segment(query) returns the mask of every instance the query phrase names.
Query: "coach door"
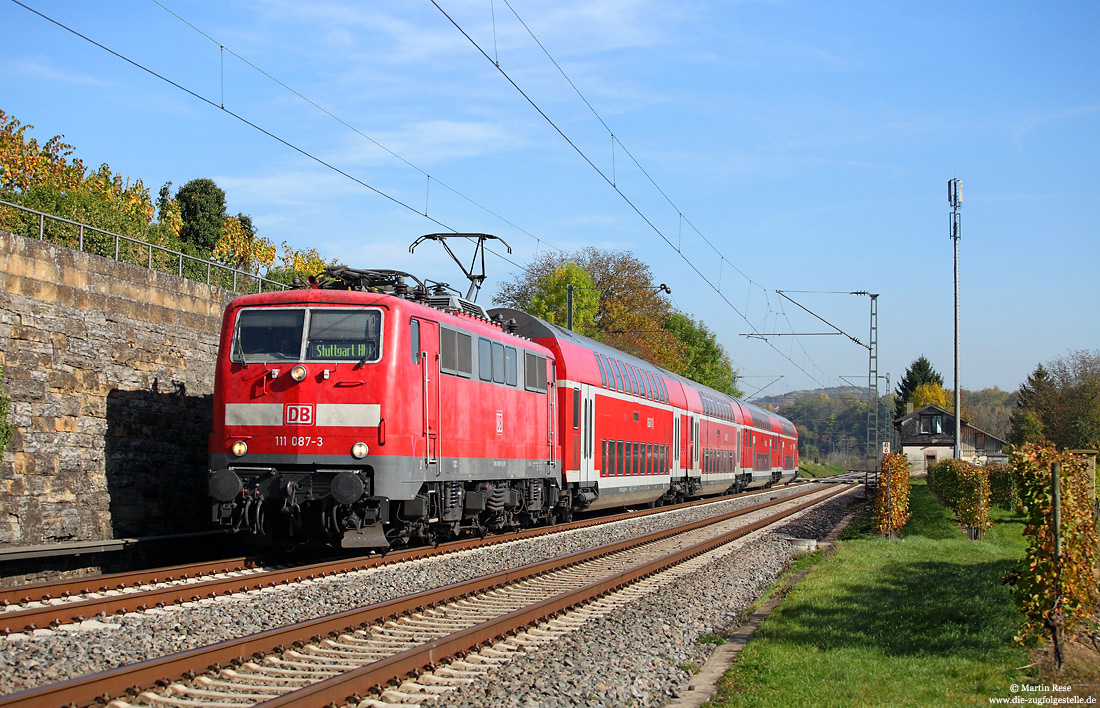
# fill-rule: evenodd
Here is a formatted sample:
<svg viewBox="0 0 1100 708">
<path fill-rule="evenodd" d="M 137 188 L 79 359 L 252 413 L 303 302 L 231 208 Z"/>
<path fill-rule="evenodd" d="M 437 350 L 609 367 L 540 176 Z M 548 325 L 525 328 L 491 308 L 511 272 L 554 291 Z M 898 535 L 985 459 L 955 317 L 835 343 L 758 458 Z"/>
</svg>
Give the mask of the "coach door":
<svg viewBox="0 0 1100 708">
<path fill-rule="evenodd" d="M 440 399 L 439 384 L 440 372 L 438 324 L 434 321 L 417 319 L 420 329 L 420 362 L 422 385 L 422 409 L 423 433 L 425 444 L 425 461 L 430 465 L 438 462 L 440 442 L 439 428 L 440 414 Z"/>
<path fill-rule="evenodd" d="M 680 433 L 681 421 L 681 417 L 674 409 L 673 416 L 673 433 L 672 456 L 672 470 L 679 470 L 680 466 L 679 462 L 681 453 L 680 449 L 681 445 Z M 671 471 L 663 468 L 660 474 L 665 474 Z"/>
<path fill-rule="evenodd" d="M 581 395 L 580 438 L 580 466 L 581 480 L 587 481 L 596 479 L 595 466 L 594 423 L 594 390 L 590 385 L 581 384 L 580 391 Z"/>
</svg>

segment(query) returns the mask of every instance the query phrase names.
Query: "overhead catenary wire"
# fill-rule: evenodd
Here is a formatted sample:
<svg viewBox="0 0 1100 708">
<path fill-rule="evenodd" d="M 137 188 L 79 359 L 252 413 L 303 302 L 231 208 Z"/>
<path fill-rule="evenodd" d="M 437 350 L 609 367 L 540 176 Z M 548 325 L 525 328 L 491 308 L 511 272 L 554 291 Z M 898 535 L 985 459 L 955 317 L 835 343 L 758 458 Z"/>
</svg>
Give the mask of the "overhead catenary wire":
<svg viewBox="0 0 1100 708">
<path fill-rule="evenodd" d="M 19 0 L 10 0 L 15 4 L 36 15 L 46 21 L 146 73 L 206 104 L 223 112 L 249 127 L 263 134 L 307 158 L 371 191 L 380 196 L 424 218 L 445 230 L 457 233 L 459 230 L 353 175 L 256 123 L 233 111 L 221 104 L 179 83 L 120 53 L 53 18 L 25 4 Z M 494 255 L 521 270 L 528 271 L 526 267 L 498 252 L 487 248 Z M 528 233 L 539 242 L 561 249 Z"/>
<path fill-rule="evenodd" d="M 17 0 L 12 0 L 15 4 L 117 58 L 208 105 L 216 108 L 245 125 L 341 176 L 448 231 L 457 232 L 455 228 L 428 213 L 426 197 L 423 211 L 337 166 L 226 106 L 223 80 L 220 101 L 209 98 L 117 51 Z M 746 299 L 744 312 L 708 277 L 682 251 L 680 243 L 674 244 L 643 210 L 618 187 L 599 168 L 499 66 L 499 61 L 491 59 L 433 0 L 434 4 L 486 58 L 493 62 L 512 85 L 604 180 L 608 182 L 637 215 L 663 240 L 676 251 L 695 274 L 719 295 L 721 299 L 754 329 L 760 330 L 747 316 L 753 288 L 759 289 L 764 294 L 769 314 L 773 312 L 768 291 L 750 278 L 720 252 L 690 220 L 677 210 L 680 221 L 685 223 L 748 282 L 749 295 Z M 410 168 L 422 173 L 429 184 L 434 179 L 431 175 L 235 52 L 171 10 L 157 0 L 156 4 L 215 44 L 222 56 L 227 52 L 253 69 L 386 152 Z M 525 230 L 447 184 L 435 179 L 439 185 L 533 239 L 537 248 L 544 244 L 560 252 L 561 248 Z M 611 134 L 612 139 L 632 161 L 669 203 L 675 208 L 674 203 L 617 137 Z M 769 346 L 819 385 L 825 385 L 791 357 L 769 342 Z M 529 272 L 529 268 L 489 248 L 490 253 L 520 270 Z M 802 347 L 805 358 L 814 369 L 820 370 Z"/>
<path fill-rule="evenodd" d="M 227 52 L 255 71 L 378 148 L 425 177 L 429 184 L 433 181 L 468 203 L 527 236 L 560 252 L 565 252 L 561 248 L 537 236 L 486 206 L 424 170 L 401 155 L 318 103 L 284 82 L 250 60 L 228 47 L 159 0 L 150 0 L 155 4 L 200 35 L 219 47 L 223 52 Z M 427 216 L 427 206 L 424 212 L 417 212 Z M 221 106 L 224 108 L 224 92 Z M 507 259 L 503 260 L 521 267 Z"/>
<path fill-rule="evenodd" d="M 486 51 L 436 0 L 430 0 L 447 21 L 451 23 L 484 58 L 493 65 L 500 74 L 564 141 L 612 188 L 646 225 L 679 255 L 686 265 L 753 329 L 758 329 L 748 317 L 746 312 L 742 312 L 699 268 L 642 210 L 616 183 L 614 176 L 610 176 L 599 167 L 513 78 L 505 68 L 491 57 Z M 614 138 L 614 133 L 577 88 L 514 9 L 509 3 L 508 6 L 546 54 L 598 119 L 614 140 L 635 163 L 673 208 L 677 208 L 671 200 L 618 140 Z M 822 382 L 768 341 L 769 346 L 819 385 L 825 387 Z M 710 241 L 702 237 L 717 254 L 723 255 Z M 756 285 L 767 295 L 767 290 L 746 277 L 752 285 Z"/>
</svg>

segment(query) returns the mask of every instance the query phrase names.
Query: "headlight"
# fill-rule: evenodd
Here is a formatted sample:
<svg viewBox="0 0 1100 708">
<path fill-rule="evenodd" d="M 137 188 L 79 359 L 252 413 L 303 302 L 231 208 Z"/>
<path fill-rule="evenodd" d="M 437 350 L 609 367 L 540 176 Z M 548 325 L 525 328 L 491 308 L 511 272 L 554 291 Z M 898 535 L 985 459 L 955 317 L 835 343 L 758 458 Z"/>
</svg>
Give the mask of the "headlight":
<svg viewBox="0 0 1100 708">
<path fill-rule="evenodd" d="M 299 382 L 305 379 L 308 373 L 307 368 L 300 364 L 293 367 L 290 372 L 291 376 L 294 380 Z"/>
<path fill-rule="evenodd" d="M 352 447 L 351 452 L 353 456 L 358 459 L 364 458 L 368 453 L 368 447 L 365 443 L 357 442 Z"/>
<path fill-rule="evenodd" d="M 244 441 L 238 440 L 233 443 L 231 449 L 232 453 L 236 456 L 239 457 L 243 456 L 247 453 L 248 447 Z"/>
</svg>

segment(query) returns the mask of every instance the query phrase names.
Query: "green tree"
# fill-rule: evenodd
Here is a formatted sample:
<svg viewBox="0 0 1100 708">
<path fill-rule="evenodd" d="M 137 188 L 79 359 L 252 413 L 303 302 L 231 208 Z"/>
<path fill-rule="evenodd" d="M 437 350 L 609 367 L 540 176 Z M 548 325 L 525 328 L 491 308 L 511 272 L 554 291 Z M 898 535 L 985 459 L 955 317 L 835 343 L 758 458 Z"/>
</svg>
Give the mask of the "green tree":
<svg viewBox="0 0 1100 708">
<path fill-rule="evenodd" d="M 733 367 L 730 359 L 714 334 L 703 324 L 680 312 L 673 312 L 665 322 L 665 326 L 675 337 L 681 346 L 682 356 L 682 363 L 677 373 L 736 398 L 745 395 L 737 386 L 739 374 Z"/>
<path fill-rule="evenodd" d="M 608 251 L 587 247 L 573 253 L 544 252 L 511 280 L 503 282 L 493 300 L 495 304 L 531 312 L 535 306 L 533 301 L 550 290 L 546 284 L 554 282 L 554 275 L 565 263 L 574 263 L 588 274 L 599 297 L 599 305 L 593 321 L 593 337 L 614 347 L 673 371 L 679 371 L 682 355 L 678 341 L 664 326 L 673 308 L 655 284 L 649 267 L 628 251 Z"/>
<path fill-rule="evenodd" d="M 1100 351 L 1079 350 L 1045 364 L 1039 364 L 1021 387 L 1017 395 L 1017 408 L 1013 415 L 1009 440 L 1015 444 L 1045 439 L 1064 449 L 1100 449 Z"/>
<path fill-rule="evenodd" d="M 896 392 L 896 415 L 901 416 L 906 414 L 906 405 L 909 401 L 913 391 L 920 385 L 924 383 L 934 383 L 942 387 L 944 383 L 942 376 L 936 372 L 927 358 L 923 354 L 911 363 L 897 387 Z"/>
<path fill-rule="evenodd" d="M 600 295 L 588 273 L 580 266 L 575 263 L 566 261 L 542 280 L 543 290 L 530 295 L 528 312 L 547 321 L 564 327 L 567 322 L 568 285 L 573 285 L 573 330 L 579 333 L 590 336 L 596 333 L 594 322 L 599 309 Z"/>
<path fill-rule="evenodd" d="M 223 234 L 226 217 L 225 193 L 213 180 L 206 178 L 196 178 L 187 183 L 177 192 L 176 199 L 182 220 L 180 235 L 181 240 L 192 245 L 206 253 L 212 253 Z"/>
<path fill-rule="evenodd" d="M 1042 425 L 1035 413 L 1031 410 L 1026 408 L 1020 408 L 1013 412 L 1010 422 L 1010 428 L 1007 439 L 1012 445 L 1019 446 L 1029 443 L 1036 444 L 1044 440 Z"/>
</svg>

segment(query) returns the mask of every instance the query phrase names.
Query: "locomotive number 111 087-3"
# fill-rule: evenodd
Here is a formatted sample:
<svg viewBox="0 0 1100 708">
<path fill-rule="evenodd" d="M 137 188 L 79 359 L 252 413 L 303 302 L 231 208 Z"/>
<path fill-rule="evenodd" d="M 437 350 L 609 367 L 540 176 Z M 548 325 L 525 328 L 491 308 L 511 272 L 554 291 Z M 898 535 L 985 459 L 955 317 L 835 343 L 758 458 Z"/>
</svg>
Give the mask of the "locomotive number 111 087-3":
<svg viewBox="0 0 1100 708">
<path fill-rule="evenodd" d="M 274 436 L 276 446 L 288 447 L 319 447 L 323 446 L 323 438 L 319 436 Z"/>
</svg>

